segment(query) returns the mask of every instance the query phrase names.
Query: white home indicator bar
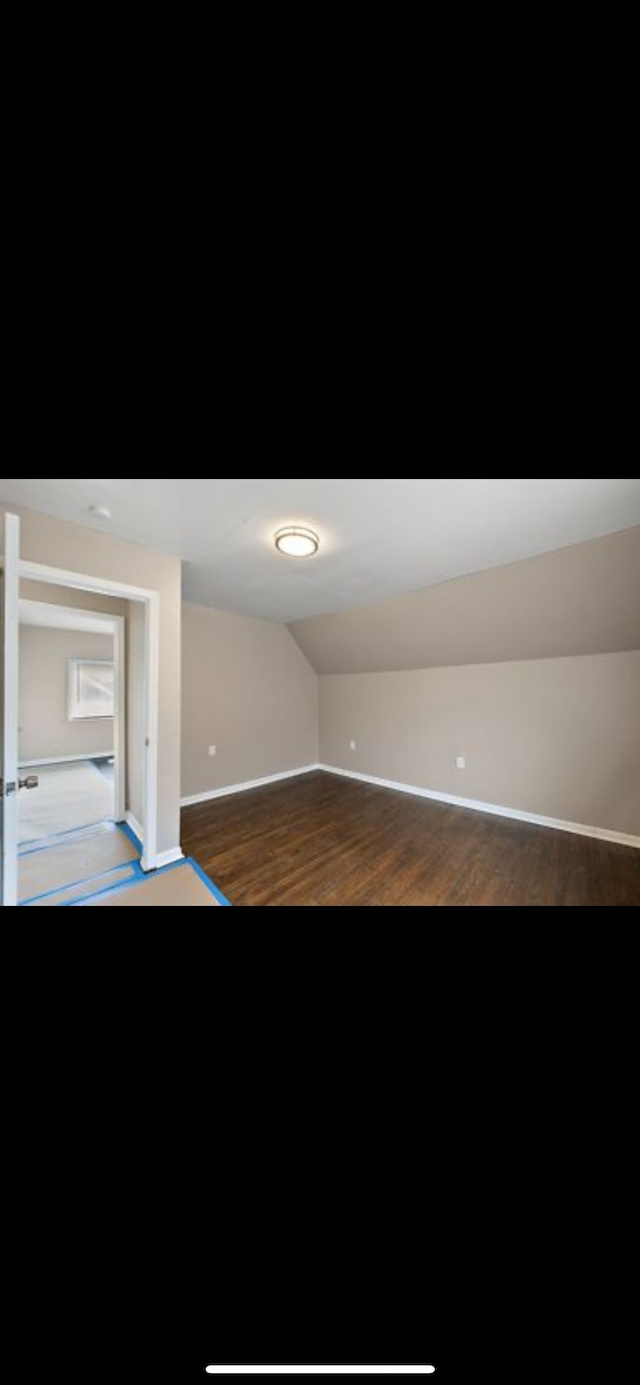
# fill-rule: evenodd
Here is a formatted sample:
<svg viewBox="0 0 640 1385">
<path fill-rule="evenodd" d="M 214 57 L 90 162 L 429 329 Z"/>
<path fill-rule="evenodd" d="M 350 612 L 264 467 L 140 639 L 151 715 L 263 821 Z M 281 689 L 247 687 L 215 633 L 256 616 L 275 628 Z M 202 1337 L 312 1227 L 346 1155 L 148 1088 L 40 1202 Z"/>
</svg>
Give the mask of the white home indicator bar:
<svg viewBox="0 0 640 1385">
<path fill-rule="evenodd" d="M 297 1375 L 301 1374 L 324 1375 L 401 1375 L 418 1376 L 436 1374 L 435 1366 L 294 1366 L 208 1366 L 205 1373 L 212 1375 Z"/>
</svg>

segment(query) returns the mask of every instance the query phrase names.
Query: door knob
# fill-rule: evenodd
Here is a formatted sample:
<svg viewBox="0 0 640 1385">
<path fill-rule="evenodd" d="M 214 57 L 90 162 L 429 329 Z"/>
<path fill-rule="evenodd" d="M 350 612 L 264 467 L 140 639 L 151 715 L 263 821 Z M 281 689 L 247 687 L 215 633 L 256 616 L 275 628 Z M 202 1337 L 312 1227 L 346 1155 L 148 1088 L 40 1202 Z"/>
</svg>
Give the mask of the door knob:
<svg viewBox="0 0 640 1385">
<path fill-rule="evenodd" d="M 19 789 L 34 790 L 39 787 L 39 778 L 35 775 L 31 775 L 23 779 L 19 779 Z"/>
</svg>

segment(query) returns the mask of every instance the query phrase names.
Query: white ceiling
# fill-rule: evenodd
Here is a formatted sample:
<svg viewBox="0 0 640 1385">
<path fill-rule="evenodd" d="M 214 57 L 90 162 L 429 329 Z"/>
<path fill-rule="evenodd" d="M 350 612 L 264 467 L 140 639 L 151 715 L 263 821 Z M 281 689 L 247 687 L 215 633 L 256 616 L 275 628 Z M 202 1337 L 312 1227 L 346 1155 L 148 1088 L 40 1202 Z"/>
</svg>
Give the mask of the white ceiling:
<svg viewBox="0 0 640 1385">
<path fill-rule="evenodd" d="M 105 635 L 115 635 L 115 622 L 106 615 L 57 606 L 42 602 L 20 599 L 19 606 L 19 625 L 41 628 L 68 630 Z"/>
<path fill-rule="evenodd" d="M 186 598 L 233 611 L 286 621 L 361 605 L 566 546 L 640 523 L 640 480 L 162 480 L 131 479 L 17 480 L 0 481 L 0 499 L 106 530 L 118 536 L 175 552 L 185 559 L 184 589 Z M 277 553 L 272 542 L 275 530 L 290 521 L 314 527 L 322 537 L 321 553 L 314 559 L 294 561 Z M 86 513 L 90 505 L 108 505 L 113 521 L 106 526 Z"/>
</svg>

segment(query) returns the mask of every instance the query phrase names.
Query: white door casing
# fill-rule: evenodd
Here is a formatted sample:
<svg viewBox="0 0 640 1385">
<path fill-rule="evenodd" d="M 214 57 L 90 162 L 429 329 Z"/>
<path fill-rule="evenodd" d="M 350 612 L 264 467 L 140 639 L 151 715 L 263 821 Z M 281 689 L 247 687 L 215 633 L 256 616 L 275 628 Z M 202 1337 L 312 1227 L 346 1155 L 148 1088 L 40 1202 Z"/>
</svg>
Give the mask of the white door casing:
<svg viewBox="0 0 640 1385">
<path fill-rule="evenodd" d="M 0 797 L 0 906 L 15 907 L 17 902 L 18 804 L 19 634 L 19 601 L 20 521 L 17 516 L 6 514 L 4 521 L 4 558 L 0 575 L 0 782 L 2 786 Z"/>
</svg>

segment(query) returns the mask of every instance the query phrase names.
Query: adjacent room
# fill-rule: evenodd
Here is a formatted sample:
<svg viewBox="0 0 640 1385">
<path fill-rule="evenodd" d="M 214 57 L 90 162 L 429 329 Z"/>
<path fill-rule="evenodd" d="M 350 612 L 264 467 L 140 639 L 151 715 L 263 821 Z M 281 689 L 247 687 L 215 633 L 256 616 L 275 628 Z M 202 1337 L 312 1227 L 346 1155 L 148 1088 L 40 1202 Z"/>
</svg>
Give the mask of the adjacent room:
<svg viewBox="0 0 640 1385">
<path fill-rule="evenodd" d="M 23 597 L 20 601 L 19 726 L 19 769 L 27 778 L 26 791 L 18 796 L 19 844 L 39 842 L 60 833 L 116 820 L 114 723 L 115 719 L 115 673 L 114 624 L 110 617 Z"/>
<path fill-rule="evenodd" d="M 640 484 L 639 480 L 8 480 L 0 482 L 3 656 L 0 682 L 2 906 L 119 907 L 387 906 L 424 907 L 630 907 L 640 905 Z"/>
</svg>

